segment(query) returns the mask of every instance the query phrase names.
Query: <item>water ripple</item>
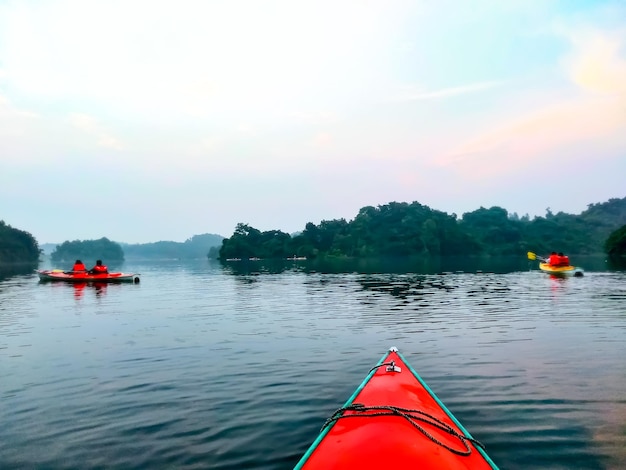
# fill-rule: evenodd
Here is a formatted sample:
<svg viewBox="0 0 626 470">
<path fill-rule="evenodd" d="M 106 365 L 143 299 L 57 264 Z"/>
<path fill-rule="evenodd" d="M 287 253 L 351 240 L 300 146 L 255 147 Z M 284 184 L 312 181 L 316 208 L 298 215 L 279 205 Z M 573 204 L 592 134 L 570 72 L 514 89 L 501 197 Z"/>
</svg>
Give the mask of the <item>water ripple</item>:
<svg viewBox="0 0 626 470">
<path fill-rule="evenodd" d="M 325 419 L 345 401 L 389 345 L 397 345 L 450 409 L 483 444 L 502 469 L 621 468 L 626 461 L 626 438 L 622 430 L 626 417 L 626 317 L 623 306 L 626 295 L 625 273 L 592 273 L 580 279 L 555 280 L 536 272 L 419 274 L 413 273 L 376 274 L 307 272 L 295 269 L 272 274 L 264 269 L 237 275 L 210 263 L 173 262 L 167 267 L 147 265 L 132 269 L 144 273 L 140 285 L 112 285 L 102 289 L 38 283 L 33 274 L 0 280 L 0 468 L 251 468 L 276 469 L 291 468 L 313 440 Z"/>
</svg>

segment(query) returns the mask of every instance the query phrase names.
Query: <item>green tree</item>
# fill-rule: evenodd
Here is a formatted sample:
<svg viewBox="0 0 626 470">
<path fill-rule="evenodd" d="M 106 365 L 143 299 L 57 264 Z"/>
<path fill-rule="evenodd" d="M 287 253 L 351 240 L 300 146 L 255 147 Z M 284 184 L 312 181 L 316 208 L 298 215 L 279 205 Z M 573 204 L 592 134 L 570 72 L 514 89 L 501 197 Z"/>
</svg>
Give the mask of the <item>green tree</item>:
<svg viewBox="0 0 626 470">
<path fill-rule="evenodd" d="M 314 224 L 309 222 L 305 225 L 305 229 L 298 235 L 293 237 L 291 243 L 291 252 L 289 256 L 304 256 L 308 258 L 314 258 L 318 256 L 319 252 L 318 246 L 319 234 L 319 228 Z"/>
<path fill-rule="evenodd" d="M 545 217 L 535 217 L 532 221 L 527 214 L 521 218 L 501 207 L 481 208 L 464 214 L 459 221 L 456 215 L 434 210 L 417 202 L 392 202 L 385 205 L 362 207 L 351 222 L 344 219 L 324 220 L 318 225 L 309 222 L 301 233 L 291 238 L 279 231 L 262 232 L 245 224 L 238 224 L 232 237 L 223 241 L 219 258 L 258 256 L 272 258 L 292 256 L 323 257 L 435 256 L 486 254 L 491 255 L 524 255 L 528 251 L 561 251 L 573 254 L 600 253 L 609 234 L 626 223 L 626 198 L 609 200 L 605 203 L 591 205 L 582 214 L 553 213 L 548 207 Z"/>
<path fill-rule="evenodd" d="M 224 237 L 214 234 L 204 234 L 200 235 L 195 235 L 184 242 L 162 241 L 140 244 L 121 244 L 124 252 L 125 258 L 160 259 L 197 259 L 204 258 L 210 252 L 212 248 L 219 248 Z"/>
<path fill-rule="evenodd" d="M 472 212 L 463 214 L 461 227 L 479 243 L 482 251 L 492 254 L 507 255 L 516 254 L 523 250 L 521 243 L 523 238 L 522 233 L 522 224 L 519 220 L 515 220 L 509 216 L 507 210 L 500 207 L 491 207 L 489 210 L 482 207 Z"/>
<path fill-rule="evenodd" d="M 219 259 L 239 258 L 244 259 L 255 257 L 262 258 L 284 258 L 290 255 L 293 249 L 291 235 L 277 230 L 262 232 L 255 228 L 243 223 L 238 223 L 234 233 L 230 238 L 223 240 L 219 253 Z"/>
<path fill-rule="evenodd" d="M 612 257 L 622 257 L 626 256 L 626 225 L 613 232 L 612 232 L 608 238 L 605 243 L 605 250 L 608 255 Z"/>
<path fill-rule="evenodd" d="M 14 228 L 0 219 L 0 263 L 35 263 L 38 261 L 41 251 L 35 238 L 28 232 Z"/>
<path fill-rule="evenodd" d="M 51 254 L 51 260 L 54 262 L 72 262 L 78 258 L 89 264 L 88 260 L 102 259 L 105 263 L 116 262 L 120 262 L 124 260 L 124 252 L 119 244 L 111 241 L 107 237 L 96 240 L 83 240 L 65 241 L 54 250 Z"/>
</svg>

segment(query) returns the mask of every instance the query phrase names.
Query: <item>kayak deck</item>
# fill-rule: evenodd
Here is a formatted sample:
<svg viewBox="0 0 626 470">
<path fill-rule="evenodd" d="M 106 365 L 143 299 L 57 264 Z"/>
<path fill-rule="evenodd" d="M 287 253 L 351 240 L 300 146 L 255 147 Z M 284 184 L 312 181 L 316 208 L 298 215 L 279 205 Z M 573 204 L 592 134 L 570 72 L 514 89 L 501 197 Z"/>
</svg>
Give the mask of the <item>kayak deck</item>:
<svg viewBox="0 0 626 470">
<path fill-rule="evenodd" d="M 540 263 L 539 266 L 540 270 L 547 273 L 556 275 L 567 276 L 582 277 L 584 272 L 582 268 L 577 267 L 573 266 L 553 266 L 547 263 Z"/>
<path fill-rule="evenodd" d="M 99 274 L 77 273 L 70 274 L 59 270 L 39 270 L 37 271 L 40 281 L 57 281 L 78 283 L 93 282 L 102 282 L 117 283 L 122 282 L 139 283 L 140 279 L 138 274 L 130 273 L 115 273 Z"/>
<path fill-rule="evenodd" d="M 481 447 L 448 410 L 395 348 L 391 348 L 342 408 L 329 418 L 321 433 L 297 465 L 295 469 L 363 469 L 370 468 L 417 469 L 493 469 L 497 468 Z"/>
</svg>

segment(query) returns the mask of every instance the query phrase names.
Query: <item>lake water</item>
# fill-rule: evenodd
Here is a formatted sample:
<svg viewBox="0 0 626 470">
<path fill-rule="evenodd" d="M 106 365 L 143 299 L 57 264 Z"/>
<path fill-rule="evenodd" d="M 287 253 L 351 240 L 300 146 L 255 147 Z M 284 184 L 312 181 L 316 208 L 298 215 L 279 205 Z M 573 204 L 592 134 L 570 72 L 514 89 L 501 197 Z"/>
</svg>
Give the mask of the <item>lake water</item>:
<svg viewBox="0 0 626 470">
<path fill-rule="evenodd" d="M 583 278 L 555 279 L 537 271 L 537 265 L 526 261 L 492 262 L 358 263 L 344 268 L 295 262 L 282 264 L 248 263 L 226 265 L 206 260 L 187 262 L 126 262 L 121 270 L 142 273 L 141 284 L 92 286 L 40 283 L 34 274 L 4 275 L 0 283 L 0 468 L 80 468 L 291 469 L 316 436 L 325 419 L 342 405 L 389 347 L 396 346 L 467 429 L 486 446 L 487 452 L 502 469 L 626 469 L 626 272 L 592 259 L 579 263 L 587 270 Z"/>
</svg>

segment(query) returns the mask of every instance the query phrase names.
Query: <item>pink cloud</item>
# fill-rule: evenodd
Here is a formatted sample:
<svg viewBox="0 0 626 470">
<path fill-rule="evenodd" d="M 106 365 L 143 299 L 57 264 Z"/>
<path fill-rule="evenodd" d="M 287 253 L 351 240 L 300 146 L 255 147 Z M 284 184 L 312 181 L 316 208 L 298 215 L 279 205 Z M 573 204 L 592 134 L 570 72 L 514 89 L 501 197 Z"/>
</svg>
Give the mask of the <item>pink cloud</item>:
<svg viewBox="0 0 626 470">
<path fill-rule="evenodd" d="M 565 150 L 575 145 L 593 142 L 598 146 L 593 158 L 602 158 L 604 146 L 626 145 L 626 61 L 619 53 L 621 44 L 616 38 L 597 33 L 572 37 L 573 51 L 563 61 L 565 75 L 577 88 L 576 96 L 550 105 L 540 106 L 524 115 L 513 117 L 470 139 L 435 159 L 432 163 L 437 166 L 445 167 L 468 178 L 477 179 L 488 178 L 535 166 L 545 159 L 570 161 L 570 155 Z"/>
</svg>

